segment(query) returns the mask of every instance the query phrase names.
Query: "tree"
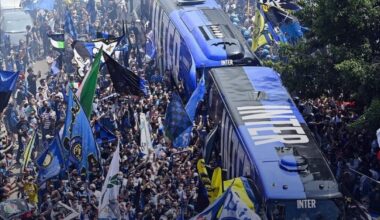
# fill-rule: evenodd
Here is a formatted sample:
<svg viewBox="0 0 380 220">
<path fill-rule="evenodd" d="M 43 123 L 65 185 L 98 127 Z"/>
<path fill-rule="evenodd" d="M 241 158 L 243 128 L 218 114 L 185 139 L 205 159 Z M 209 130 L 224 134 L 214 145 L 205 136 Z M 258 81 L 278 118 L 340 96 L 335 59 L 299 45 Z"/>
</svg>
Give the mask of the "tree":
<svg viewBox="0 0 380 220">
<path fill-rule="evenodd" d="M 368 105 L 374 97 L 380 97 L 379 78 L 379 65 L 380 55 L 379 51 L 380 27 L 378 20 L 380 20 L 380 11 L 379 0 L 318 0 L 312 4 L 306 4 L 304 9 L 297 15 L 303 24 L 309 27 L 310 31 L 306 35 L 306 39 L 294 47 L 286 46 L 282 46 L 280 50 L 280 55 L 282 62 L 278 64 L 274 64 L 275 68 L 281 73 L 285 84 L 291 90 L 302 96 L 315 97 L 326 93 L 330 95 L 337 96 L 343 95 L 346 98 L 354 99 L 363 106 Z"/>
<path fill-rule="evenodd" d="M 380 115 L 374 112 L 375 106 L 379 107 L 378 101 L 372 101 L 380 98 L 380 21 L 380 0 L 317 0 L 310 3 L 304 2 L 304 9 L 297 14 L 302 24 L 311 30 L 305 34 L 305 40 L 293 46 L 282 45 L 279 51 L 282 62 L 272 64 L 277 71 L 281 73 L 284 83 L 290 91 L 302 97 L 317 97 L 323 95 L 328 95 L 355 100 L 361 110 L 372 103 L 372 107 L 367 109 L 366 115 L 371 115 L 371 121 L 375 118 L 380 122 Z M 360 127 L 359 125 L 368 124 L 368 117 L 364 117 L 353 127 Z"/>
</svg>

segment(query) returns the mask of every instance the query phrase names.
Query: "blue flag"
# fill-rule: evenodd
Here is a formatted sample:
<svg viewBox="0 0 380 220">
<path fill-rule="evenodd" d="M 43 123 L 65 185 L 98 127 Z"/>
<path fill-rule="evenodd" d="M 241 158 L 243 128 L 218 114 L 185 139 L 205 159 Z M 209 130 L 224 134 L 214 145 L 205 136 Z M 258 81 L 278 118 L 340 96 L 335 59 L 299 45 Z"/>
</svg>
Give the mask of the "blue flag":
<svg viewBox="0 0 380 220">
<path fill-rule="evenodd" d="M 61 53 L 54 61 L 51 66 L 51 72 L 53 75 L 57 75 L 61 70 L 63 65 L 63 54 Z"/>
<path fill-rule="evenodd" d="M 147 36 L 146 43 L 145 47 L 146 55 L 148 55 L 150 59 L 154 59 L 156 54 L 156 51 L 154 43 L 150 36 Z"/>
<path fill-rule="evenodd" d="M 280 26 L 281 31 L 283 32 L 287 39 L 288 39 L 289 43 L 294 44 L 303 37 L 303 33 L 302 28 L 299 22 L 297 21 L 296 21 L 289 23 L 285 23 L 281 25 Z"/>
<path fill-rule="evenodd" d="M 248 194 L 246 186 L 250 187 L 244 183 L 244 178 L 242 181 L 244 186 L 245 192 L 238 188 L 234 186 L 229 188 L 216 200 L 203 211 L 197 215 L 190 219 L 192 220 L 201 219 L 207 220 L 220 219 L 238 220 L 239 219 L 260 220 L 261 218 L 257 215 L 253 209 L 252 209 L 242 200 L 241 195 Z M 249 195 L 247 196 L 251 199 Z"/>
<path fill-rule="evenodd" d="M 49 146 L 40 156 L 36 161 L 39 169 L 38 174 L 38 182 L 41 183 L 45 182 L 47 180 L 60 174 L 60 173 L 64 168 L 64 160 L 61 149 L 61 143 L 58 135 L 57 135 Z"/>
<path fill-rule="evenodd" d="M 66 17 L 64 26 L 65 32 L 70 34 L 74 40 L 77 39 L 78 35 L 77 37 L 77 32 L 75 28 L 74 23 L 72 19 L 71 13 L 67 10 L 66 9 L 66 13 L 65 17 Z"/>
<path fill-rule="evenodd" d="M 227 197 L 227 196 L 231 190 L 231 188 L 228 188 L 225 193 L 224 193 L 210 205 L 204 210 L 200 213 L 192 218 L 191 219 L 191 220 L 202 219 L 210 220 L 214 219 L 218 219 L 217 216 L 220 209 L 222 208 Z"/>
<path fill-rule="evenodd" d="M 117 140 L 117 137 L 110 131 L 106 128 L 100 123 L 97 121 L 94 126 L 95 133 L 96 139 L 97 144 L 100 145 L 104 143 L 107 143 L 112 142 Z"/>
<path fill-rule="evenodd" d="M 192 122 L 187 113 L 178 94 L 175 91 L 172 95 L 171 100 L 167 108 L 167 112 L 166 112 L 164 124 L 165 128 L 165 133 L 167 137 L 174 141 L 180 134 L 191 126 L 192 126 Z"/>
<path fill-rule="evenodd" d="M 185 109 L 188 114 L 191 121 L 194 121 L 195 116 L 197 107 L 199 102 L 203 99 L 204 96 L 206 91 L 204 74 L 203 74 L 199 82 L 197 87 L 194 91 L 187 104 Z M 189 146 L 190 142 L 192 127 L 192 125 L 189 127 L 177 137 L 173 143 L 174 148 L 175 147 L 184 147 Z"/>
<path fill-rule="evenodd" d="M 186 111 L 188 114 L 191 120 L 194 120 L 198 104 L 203 98 L 206 92 L 204 73 L 198 83 L 197 87 L 194 91 L 189 100 L 186 106 Z"/>
<path fill-rule="evenodd" d="M 3 111 L 8 104 L 10 97 L 12 93 L 16 86 L 17 81 L 19 74 L 19 72 L 14 72 L 4 71 L 0 70 L 0 113 Z"/>
<path fill-rule="evenodd" d="M 73 93 L 71 89 L 70 90 L 68 96 L 67 110 L 66 115 L 66 119 L 62 136 L 63 140 L 63 146 L 68 157 L 67 163 L 71 163 L 75 165 L 79 171 L 86 170 L 97 165 L 99 162 L 99 153 L 93 134 L 91 127 L 86 115 L 81 107 L 80 102 L 75 98 Z"/>
<path fill-rule="evenodd" d="M 90 20 L 92 24 L 93 23 L 96 21 L 97 15 L 95 3 L 95 0 L 89 0 L 86 6 L 87 11 L 90 16 Z"/>
</svg>

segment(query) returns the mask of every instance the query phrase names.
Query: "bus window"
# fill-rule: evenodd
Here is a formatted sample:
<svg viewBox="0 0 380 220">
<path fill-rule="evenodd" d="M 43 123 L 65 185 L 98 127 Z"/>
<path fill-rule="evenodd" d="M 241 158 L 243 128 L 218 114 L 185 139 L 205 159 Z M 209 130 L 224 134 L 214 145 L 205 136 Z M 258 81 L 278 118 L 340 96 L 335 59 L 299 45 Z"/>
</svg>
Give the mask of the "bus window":
<svg viewBox="0 0 380 220">
<path fill-rule="evenodd" d="M 274 205 L 272 210 L 270 210 L 271 214 L 271 218 L 274 220 L 284 220 L 285 218 L 285 206 L 282 204 L 276 204 Z"/>
</svg>

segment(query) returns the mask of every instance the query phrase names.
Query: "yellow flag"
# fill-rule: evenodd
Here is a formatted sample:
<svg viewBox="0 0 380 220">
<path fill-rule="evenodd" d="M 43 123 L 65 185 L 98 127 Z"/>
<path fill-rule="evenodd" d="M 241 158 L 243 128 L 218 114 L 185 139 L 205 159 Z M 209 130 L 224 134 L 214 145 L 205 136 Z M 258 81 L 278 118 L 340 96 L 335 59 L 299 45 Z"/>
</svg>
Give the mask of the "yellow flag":
<svg viewBox="0 0 380 220">
<path fill-rule="evenodd" d="M 267 43 L 265 36 L 262 33 L 263 29 L 264 31 L 265 21 L 263 15 L 259 12 L 261 11 L 257 9 L 255 13 L 254 22 L 255 25 L 254 26 L 253 39 L 252 48 L 251 48 L 254 52 L 261 46 Z"/>
<path fill-rule="evenodd" d="M 210 202 L 211 200 L 211 196 L 213 193 L 214 192 L 212 187 L 211 185 L 211 181 L 208 175 L 208 174 L 207 170 L 205 166 L 205 162 L 204 159 L 199 159 L 197 163 L 197 169 L 201 180 L 203 184 L 207 190 L 208 198 Z"/>
<path fill-rule="evenodd" d="M 210 196 L 211 196 L 210 200 L 210 204 L 211 203 L 217 199 L 223 192 L 222 181 L 222 169 L 219 167 L 218 167 L 214 169 L 212 178 L 211 182 L 211 186 L 213 190 L 213 191 Z"/>
<path fill-rule="evenodd" d="M 25 149 L 23 157 L 23 162 L 22 171 L 24 170 L 27 165 L 29 161 L 35 144 L 36 132 L 36 130 L 33 134 L 32 138 L 29 141 Z"/>
<path fill-rule="evenodd" d="M 245 188 L 244 184 L 241 178 L 235 178 L 233 179 L 232 179 L 224 181 L 224 185 L 225 189 L 226 189 L 231 186 L 233 190 L 233 191 L 237 193 L 241 199 L 249 208 L 254 209 L 254 205 L 252 201 L 249 197 Z"/>
</svg>

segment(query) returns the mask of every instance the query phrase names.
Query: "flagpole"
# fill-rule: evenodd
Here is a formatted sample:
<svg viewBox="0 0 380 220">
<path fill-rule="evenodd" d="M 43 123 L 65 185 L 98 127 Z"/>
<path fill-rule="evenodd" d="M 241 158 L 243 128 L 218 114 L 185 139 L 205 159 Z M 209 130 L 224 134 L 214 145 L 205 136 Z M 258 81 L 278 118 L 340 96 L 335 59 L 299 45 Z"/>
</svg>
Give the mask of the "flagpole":
<svg viewBox="0 0 380 220">
<path fill-rule="evenodd" d="M 249 14 L 250 10 L 250 0 L 247 0 L 247 16 L 249 16 L 250 12 Z"/>
</svg>

